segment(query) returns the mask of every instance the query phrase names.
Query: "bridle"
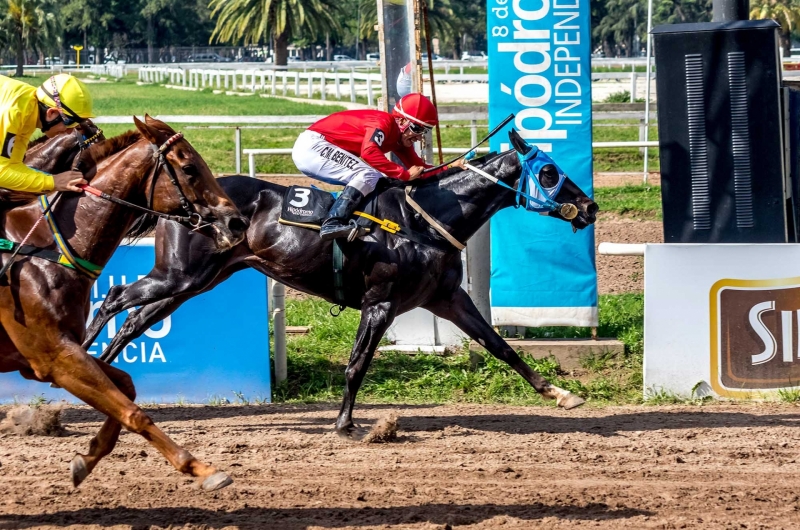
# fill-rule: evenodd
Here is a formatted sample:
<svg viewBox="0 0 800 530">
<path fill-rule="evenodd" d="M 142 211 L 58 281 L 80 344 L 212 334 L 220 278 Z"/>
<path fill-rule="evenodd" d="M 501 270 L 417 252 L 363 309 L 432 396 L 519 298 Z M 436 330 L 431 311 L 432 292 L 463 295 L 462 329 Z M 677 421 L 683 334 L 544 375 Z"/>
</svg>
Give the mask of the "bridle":
<svg viewBox="0 0 800 530">
<path fill-rule="evenodd" d="M 179 140 L 183 138 L 183 133 L 176 133 L 157 148 L 157 156 L 151 179 L 150 192 L 147 208 L 110 195 L 89 185 L 81 187 L 85 192 L 111 202 L 171 221 L 177 222 L 188 225 L 195 231 L 209 225 L 204 219 L 194 208 L 193 204 L 189 201 L 181 187 L 173 168 L 166 159 L 166 152 Z M 162 165 L 166 168 L 169 179 L 178 194 L 180 204 L 186 215 L 173 215 L 153 210 L 153 204 L 155 187 Z"/>
</svg>

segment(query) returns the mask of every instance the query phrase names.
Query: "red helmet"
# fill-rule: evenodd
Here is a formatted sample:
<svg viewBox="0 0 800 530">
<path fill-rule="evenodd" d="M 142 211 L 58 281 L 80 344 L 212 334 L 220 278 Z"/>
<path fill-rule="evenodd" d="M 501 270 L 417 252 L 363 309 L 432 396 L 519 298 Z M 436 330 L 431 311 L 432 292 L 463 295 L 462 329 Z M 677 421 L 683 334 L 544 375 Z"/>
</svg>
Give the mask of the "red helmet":
<svg viewBox="0 0 800 530">
<path fill-rule="evenodd" d="M 417 93 L 411 93 L 401 98 L 396 104 L 392 112 L 393 116 L 397 118 L 405 118 L 415 123 L 423 126 L 427 128 L 434 128 L 438 123 L 438 113 L 435 107 L 423 94 Z"/>
</svg>

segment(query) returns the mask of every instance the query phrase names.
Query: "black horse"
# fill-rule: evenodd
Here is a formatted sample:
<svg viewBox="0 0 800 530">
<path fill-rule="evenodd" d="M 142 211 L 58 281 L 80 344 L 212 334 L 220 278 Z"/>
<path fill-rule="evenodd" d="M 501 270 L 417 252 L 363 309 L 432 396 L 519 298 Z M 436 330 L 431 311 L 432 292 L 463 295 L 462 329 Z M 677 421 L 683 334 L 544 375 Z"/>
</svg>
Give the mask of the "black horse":
<svg viewBox="0 0 800 530">
<path fill-rule="evenodd" d="M 237 176 L 220 179 L 221 186 L 251 222 L 245 242 L 224 253 L 213 253 L 213 241 L 172 222 L 158 222 L 155 238 L 156 265 L 147 276 L 131 284 L 112 287 L 89 328 L 84 348 L 91 344 L 112 316 L 133 306 L 143 306 L 130 315 L 101 358 L 110 363 L 131 340 L 174 311 L 189 298 L 211 289 L 237 271 L 249 266 L 293 288 L 334 301 L 333 243 L 321 241 L 316 231 L 278 223 L 285 187 L 246 177 Z M 343 244 L 346 306 L 361 309 L 361 320 L 347 370 L 343 404 L 335 428 L 341 434 L 353 434 L 352 412 L 355 398 L 378 343 L 396 316 L 420 306 L 450 321 L 525 378 L 541 394 L 568 409 L 581 405 L 585 400 L 551 384 L 529 367 L 483 318 L 461 286 L 462 266 L 460 251 L 453 247 L 443 250 L 376 229 L 362 239 Z M 470 171 L 454 169 L 416 185 L 414 200 L 458 241 L 466 241 L 499 210 L 514 205 L 516 194 Z M 414 230 L 436 236 L 429 223 L 407 204 L 403 187 L 390 185 L 377 199 L 376 217 L 390 219 Z M 574 229 L 582 229 L 594 222 L 598 206 L 567 178 L 554 200 L 575 205 L 579 215 L 570 221 Z M 523 171 L 515 150 L 474 161 L 474 165 L 514 187 Z M 543 187 L 554 187 L 559 177 L 554 165 L 546 165 L 539 174 Z M 513 131 L 509 136 L 516 150 L 525 153 L 530 147 Z M 549 215 L 564 219 L 554 211 Z"/>
</svg>

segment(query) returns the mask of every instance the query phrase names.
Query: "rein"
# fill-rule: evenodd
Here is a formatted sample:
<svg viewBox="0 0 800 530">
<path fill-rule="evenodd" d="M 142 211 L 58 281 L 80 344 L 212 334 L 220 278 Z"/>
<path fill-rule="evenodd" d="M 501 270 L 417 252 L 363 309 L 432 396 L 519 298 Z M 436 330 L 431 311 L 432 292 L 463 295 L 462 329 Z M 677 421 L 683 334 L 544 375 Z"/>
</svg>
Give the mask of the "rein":
<svg viewBox="0 0 800 530">
<path fill-rule="evenodd" d="M 519 197 L 523 197 L 529 201 L 551 211 L 556 211 L 563 217 L 568 220 L 574 219 L 577 215 L 578 211 L 575 205 L 568 203 L 559 204 L 552 200 L 540 183 L 538 178 L 534 176 L 533 181 L 541 193 L 546 199 L 542 200 L 523 191 L 524 181 L 529 176 L 524 173 L 520 176 L 519 187 L 516 189 L 486 172 L 479 168 L 468 163 L 464 163 L 464 167 L 517 194 L 517 200 L 519 203 Z"/>
<path fill-rule="evenodd" d="M 195 231 L 203 227 L 203 218 L 193 209 L 192 204 L 188 199 L 181 188 L 172 166 L 166 161 L 165 154 L 174 143 L 183 138 L 183 133 L 177 133 L 172 136 L 158 148 L 158 154 L 151 179 L 150 194 L 147 208 L 110 195 L 90 185 L 82 186 L 83 191 L 102 199 L 117 204 L 168 220 L 189 224 Z M 166 214 L 152 209 L 155 187 L 162 165 L 166 167 L 169 180 L 178 193 L 180 205 L 188 215 L 184 216 Z"/>
<path fill-rule="evenodd" d="M 169 220 L 187 224 L 197 230 L 203 227 L 203 219 L 192 207 L 179 184 L 173 168 L 166 160 L 165 154 L 174 143 L 183 138 L 182 133 L 176 133 L 158 148 L 158 157 L 153 171 L 148 208 L 117 198 L 89 185 L 81 186 L 83 191 L 99 198 Z M 48 201 L 45 194 L 40 197 L 39 202 L 43 210 L 41 215 L 20 243 L 0 239 L 0 251 L 13 249 L 11 256 L 0 270 L 0 277 L 4 277 L 19 254 L 38 256 L 76 270 L 94 280 L 101 274 L 102 268 L 80 258 L 73 253 L 61 235 L 52 213 L 55 206 L 62 197 L 62 192 L 57 192 L 52 202 Z M 178 192 L 180 205 L 188 215 L 182 216 L 165 214 L 152 209 L 153 194 L 161 165 L 166 167 L 171 182 Z M 61 254 L 55 257 L 44 251 L 26 245 L 29 238 L 45 218 Z M 78 143 L 79 153 L 74 160 L 72 170 L 77 172 L 82 153 L 102 135 L 103 130 L 99 129 L 94 135 Z"/>
</svg>

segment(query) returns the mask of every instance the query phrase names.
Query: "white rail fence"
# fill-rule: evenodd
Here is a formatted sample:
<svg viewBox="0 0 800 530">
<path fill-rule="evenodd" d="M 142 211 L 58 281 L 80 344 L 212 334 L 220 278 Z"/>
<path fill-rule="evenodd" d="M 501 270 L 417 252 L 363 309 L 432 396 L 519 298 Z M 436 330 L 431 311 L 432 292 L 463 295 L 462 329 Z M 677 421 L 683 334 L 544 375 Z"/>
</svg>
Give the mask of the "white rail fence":
<svg viewBox="0 0 800 530">
<path fill-rule="evenodd" d="M 105 75 L 120 79 L 125 77 L 127 75 L 128 71 L 124 64 L 105 64 L 103 65 L 92 65 L 87 69 L 93 74 L 102 76 Z"/>
<path fill-rule="evenodd" d="M 258 91 L 272 95 L 288 96 L 290 90 L 294 96 L 312 98 L 318 93 L 323 101 L 330 95 L 340 101 L 344 93 L 348 93 L 351 102 L 355 102 L 358 94 L 365 95 L 370 106 L 374 105 L 381 86 L 380 73 L 358 72 L 353 68 L 332 67 L 332 71 L 318 71 L 250 68 L 244 69 L 218 68 L 204 68 L 152 67 L 148 66 L 138 68 L 139 82 L 167 84 L 171 87 L 189 90 L 199 90 L 208 87 L 219 90 L 244 91 L 254 93 Z M 630 80 L 631 103 L 637 99 L 637 80 L 644 75 L 636 72 L 612 72 L 610 73 L 592 73 L 592 81 L 614 80 L 619 81 Z M 488 74 L 464 74 L 462 66 L 459 74 L 437 74 L 435 78 L 436 84 L 465 83 L 488 83 Z"/>
</svg>

